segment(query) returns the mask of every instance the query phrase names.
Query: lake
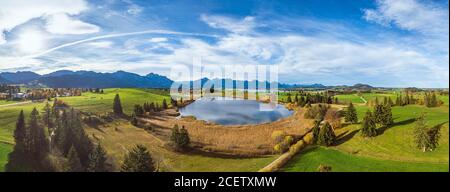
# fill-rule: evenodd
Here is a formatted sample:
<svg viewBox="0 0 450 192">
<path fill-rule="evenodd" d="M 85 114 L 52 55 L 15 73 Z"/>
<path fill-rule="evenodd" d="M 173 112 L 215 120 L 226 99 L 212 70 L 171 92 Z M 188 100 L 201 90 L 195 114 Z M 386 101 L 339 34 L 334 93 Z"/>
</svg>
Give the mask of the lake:
<svg viewBox="0 0 450 192">
<path fill-rule="evenodd" d="M 208 97 L 199 99 L 185 107 L 179 110 L 182 116 L 194 116 L 198 119 L 223 125 L 235 125 L 254 124 L 258 124 L 275 121 L 281 118 L 290 116 L 293 112 L 281 105 L 271 105 L 266 103 L 262 103 L 254 100 L 248 100 L 227 98 L 217 97 Z M 272 110 L 260 110 L 269 108 L 269 107 L 273 106 Z"/>
</svg>

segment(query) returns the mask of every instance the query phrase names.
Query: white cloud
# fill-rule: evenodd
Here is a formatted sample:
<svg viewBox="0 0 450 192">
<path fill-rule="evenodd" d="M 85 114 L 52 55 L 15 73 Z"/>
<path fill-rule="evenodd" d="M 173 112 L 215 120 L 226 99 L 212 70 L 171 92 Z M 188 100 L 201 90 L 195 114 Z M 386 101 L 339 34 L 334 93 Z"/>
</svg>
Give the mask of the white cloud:
<svg viewBox="0 0 450 192">
<path fill-rule="evenodd" d="M 95 48 L 110 48 L 112 47 L 114 43 L 111 41 L 95 41 L 97 42 L 93 42 L 87 43 L 87 45 L 92 47 Z"/>
<path fill-rule="evenodd" d="M 97 26 L 92 24 L 86 23 L 82 21 L 74 19 L 63 13 L 57 13 L 59 14 L 54 14 L 46 17 L 46 19 L 47 23 L 45 27 L 48 32 L 55 34 L 84 34 L 95 33 L 100 31 L 100 28 Z"/>
<path fill-rule="evenodd" d="M 209 25 L 210 27 L 220 29 L 224 29 L 231 32 L 238 33 L 244 33 L 249 32 L 254 28 L 256 27 L 255 17 L 248 16 L 241 20 L 235 19 L 228 17 L 217 15 L 208 15 L 202 14 L 204 15 L 201 15 L 200 19 Z"/>
<path fill-rule="evenodd" d="M 88 9 L 88 4 L 83 0 L 35 0 L 31 1 L 27 0 L 17 0 L 11 1 L 0 1 L 0 42 L 6 43 L 6 40 L 3 33 L 11 30 L 18 26 L 27 22 L 34 18 L 49 17 L 56 14 L 76 15 Z M 73 24 L 77 24 L 79 28 L 81 21 L 77 22 L 72 19 L 68 20 Z M 60 30 L 55 29 L 56 32 L 63 32 L 68 30 L 58 29 Z M 80 25 L 85 27 L 87 26 L 82 24 Z M 71 29 L 75 29 L 72 26 Z"/>
<path fill-rule="evenodd" d="M 448 35 L 449 20 L 448 19 L 448 7 L 440 7 L 431 3 L 426 1 L 422 2 L 415 0 L 377 0 L 377 9 L 368 9 L 364 10 L 364 17 L 366 20 L 375 22 L 384 25 L 395 25 L 403 29 L 417 31 L 424 33 L 440 34 L 445 33 Z"/>
<path fill-rule="evenodd" d="M 164 37 L 154 37 L 156 38 L 151 38 L 149 41 L 152 43 L 157 43 L 164 42 L 168 41 L 168 39 Z"/>
</svg>

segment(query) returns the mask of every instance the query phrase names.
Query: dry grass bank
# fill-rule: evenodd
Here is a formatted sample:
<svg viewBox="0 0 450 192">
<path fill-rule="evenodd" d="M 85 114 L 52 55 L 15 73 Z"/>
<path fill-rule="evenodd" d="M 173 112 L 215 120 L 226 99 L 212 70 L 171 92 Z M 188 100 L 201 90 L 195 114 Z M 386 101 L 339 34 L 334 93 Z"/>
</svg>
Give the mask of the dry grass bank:
<svg viewBox="0 0 450 192">
<path fill-rule="evenodd" d="M 228 126 L 220 125 L 203 121 L 190 117 L 176 118 L 174 110 L 168 110 L 160 114 L 141 119 L 153 128 L 152 134 L 165 141 L 169 141 L 171 130 L 174 125 L 185 126 L 188 130 L 194 147 L 203 151 L 230 154 L 241 156 L 254 156 L 272 154 L 273 145 L 271 135 L 275 131 L 283 131 L 292 136 L 299 138 L 306 134 L 312 126 L 312 120 L 303 118 L 303 110 L 296 108 L 294 114 L 286 118 L 273 122 L 255 125 L 246 125 Z"/>
</svg>

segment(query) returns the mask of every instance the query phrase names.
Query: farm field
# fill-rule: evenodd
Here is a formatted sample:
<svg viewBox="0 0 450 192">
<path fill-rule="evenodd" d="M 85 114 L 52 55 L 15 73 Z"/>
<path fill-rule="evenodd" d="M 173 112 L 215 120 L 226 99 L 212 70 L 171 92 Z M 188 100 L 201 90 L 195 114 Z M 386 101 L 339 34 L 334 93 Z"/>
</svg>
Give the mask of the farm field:
<svg viewBox="0 0 450 192">
<path fill-rule="evenodd" d="M 311 149 L 296 156 L 283 171 L 317 171 L 318 165 L 323 164 L 331 165 L 334 171 L 448 171 L 449 157 L 449 147 L 448 138 L 449 132 L 448 120 L 448 108 L 444 106 L 433 108 L 428 108 L 416 105 L 411 105 L 402 107 L 393 107 L 392 109 L 395 125 L 385 130 L 378 129 L 382 134 L 372 138 L 365 138 L 361 136 L 359 132 L 360 124 L 346 126 L 336 131 L 338 139 L 335 145 L 329 148 L 321 148 Z M 428 126 L 441 126 L 441 135 L 438 148 L 431 152 L 424 153 L 415 147 L 413 136 L 414 122 L 416 117 L 422 112 L 426 112 Z M 370 108 L 366 106 L 356 106 L 359 121 L 361 121 L 365 112 Z"/>
</svg>

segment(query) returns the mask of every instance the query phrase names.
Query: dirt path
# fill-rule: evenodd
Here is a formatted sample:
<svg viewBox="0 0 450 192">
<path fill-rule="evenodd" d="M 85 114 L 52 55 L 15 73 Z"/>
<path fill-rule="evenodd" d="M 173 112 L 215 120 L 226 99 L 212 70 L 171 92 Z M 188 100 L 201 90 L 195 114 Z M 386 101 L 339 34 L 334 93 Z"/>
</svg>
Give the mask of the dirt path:
<svg viewBox="0 0 450 192">
<path fill-rule="evenodd" d="M 0 108 L 4 107 L 17 106 L 28 104 L 33 102 L 31 101 L 25 101 L 23 102 L 14 103 L 8 104 L 0 105 Z"/>
</svg>

